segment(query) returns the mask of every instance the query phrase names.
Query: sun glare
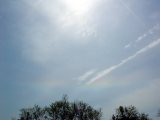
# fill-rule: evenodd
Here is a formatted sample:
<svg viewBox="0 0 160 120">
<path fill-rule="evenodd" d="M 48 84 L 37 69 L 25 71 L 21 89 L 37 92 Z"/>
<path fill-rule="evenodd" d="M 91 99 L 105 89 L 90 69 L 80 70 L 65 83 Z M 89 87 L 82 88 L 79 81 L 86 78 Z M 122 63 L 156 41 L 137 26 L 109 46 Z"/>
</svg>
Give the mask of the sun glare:
<svg viewBox="0 0 160 120">
<path fill-rule="evenodd" d="M 89 0 L 66 0 L 65 5 L 66 3 L 66 7 L 69 11 L 75 13 L 73 14 L 83 15 L 89 11 L 89 10 L 93 5 L 93 1 Z"/>
<path fill-rule="evenodd" d="M 63 2 L 63 4 L 65 8 L 65 15 L 61 17 L 61 20 L 59 20 L 63 23 L 60 25 L 67 27 L 74 26 L 79 27 L 81 27 L 77 29 L 83 28 L 87 26 L 85 25 L 88 24 L 88 20 L 89 18 L 92 14 L 94 8 L 96 4 L 95 4 L 97 0 L 62 0 Z"/>
<path fill-rule="evenodd" d="M 75 34 L 76 36 L 80 35 L 85 36 L 89 34 L 94 33 L 94 26 L 90 24 L 92 24 L 92 18 L 91 20 L 94 11 L 96 8 L 98 2 L 99 4 L 99 0 L 58 0 L 57 2 L 53 1 L 47 0 L 47 2 L 42 1 L 35 7 L 39 7 L 41 12 L 45 14 L 48 18 L 49 21 L 57 26 L 58 29 L 61 30 L 61 34 L 63 32 L 69 34 L 67 33 Z M 75 32 L 67 32 L 70 31 L 70 30 Z"/>
</svg>

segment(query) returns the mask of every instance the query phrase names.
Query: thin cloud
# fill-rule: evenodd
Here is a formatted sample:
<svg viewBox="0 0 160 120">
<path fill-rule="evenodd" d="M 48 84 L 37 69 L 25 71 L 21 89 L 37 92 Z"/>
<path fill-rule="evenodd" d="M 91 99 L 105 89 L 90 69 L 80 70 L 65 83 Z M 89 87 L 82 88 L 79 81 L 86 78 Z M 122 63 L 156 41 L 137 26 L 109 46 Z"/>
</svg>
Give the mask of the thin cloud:
<svg viewBox="0 0 160 120">
<path fill-rule="evenodd" d="M 126 49 L 131 47 L 131 43 L 130 43 L 124 46 L 126 47 L 123 48 L 127 48 Z"/>
<path fill-rule="evenodd" d="M 86 84 L 88 84 L 88 85 L 93 83 L 98 80 L 112 72 L 118 68 L 122 66 L 126 63 L 135 58 L 139 55 L 145 52 L 146 52 L 152 48 L 153 48 L 160 44 L 160 38 L 156 40 L 146 46 L 138 51 L 134 54 L 123 60 L 118 64 L 111 66 L 111 67 L 104 70 L 100 72 L 94 77 L 89 80 Z"/>
<path fill-rule="evenodd" d="M 147 35 L 146 33 L 144 34 L 141 36 L 140 35 L 136 41 L 137 42 L 138 42 L 144 39 Z"/>
<path fill-rule="evenodd" d="M 94 70 L 91 70 L 87 72 L 78 78 L 78 80 L 83 81 L 84 81 L 93 75 L 96 71 L 97 70 L 92 69 Z"/>
<path fill-rule="evenodd" d="M 127 9 L 130 14 L 134 17 L 144 26 L 146 26 L 144 22 L 145 21 L 142 21 L 140 17 L 126 4 L 122 1 L 124 0 L 119 0 L 119 1 L 124 7 L 125 8 Z"/>
<path fill-rule="evenodd" d="M 91 39 L 88 37 L 95 37 L 97 36 L 96 25 L 93 24 L 95 23 L 90 22 L 89 19 L 90 18 L 92 14 L 88 14 L 88 11 L 83 14 L 78 15 L 73 12 L 75 8 L 74 6 L 73 10 L 70 10 L 67 5 L 65 0 L 57 0 L 53 1 L 47 0 L 48 1 L 39 0 L 33 3 L 31 2 L 33 1 L 27 0 L 29 1 L 25 1 L 25 2 L 28 7 L 27 9 L 29 12 L 32 11 L 32 14 L 27 14 L 24 19 L 24 23 L 25 23 L 30 26 L 22 26 L 22 30 L 23 28 L 25 33 L 22 45 L 23 50 L 22 51 L 22 56 L 31 61 L 37 64 L 45 67 L 53 62 L 60 62 L 56 59 L 61 59 L 68 49 L 66 50 L 67 47 L 74 44 L 79 46 L 82 45 L 87 44 L 95 39 Z M 96 3 L 88 2 L 89 6 L 94 9 L 94 3 L 96 6 Z M 35 18 L 41 18 L 38 22 Z M 88 9 L 87 5 L 86 7 L 85 5 L 86 9 Z M 34 18 L 31 21 L 30 18 Z M 65 44 L 65 42 L 67 43 L 69 44 Z"/>
<path fill-rule="evenodd" d="M 155 25 L 146 32 L 137 38 L 135 41 L 131 43 L 131 42 L 125 45 L 124 47 L 125 49 L 129 48 L 135 44 L 137 44 L 142 41 L 146 38 L 153 34 L 160 29 L 160 25 L 158 24 Z"/>
<path fill-rule="evenodd" d="M 156 31 L 160 29 L 160 28 L 159 24 L 157 24 L 154 26 L 145 33 L 143 35 L 139 36 L 135 42 L 139 42 L 143 40 L 150 35 L 151 35 Z"/>
</svg>

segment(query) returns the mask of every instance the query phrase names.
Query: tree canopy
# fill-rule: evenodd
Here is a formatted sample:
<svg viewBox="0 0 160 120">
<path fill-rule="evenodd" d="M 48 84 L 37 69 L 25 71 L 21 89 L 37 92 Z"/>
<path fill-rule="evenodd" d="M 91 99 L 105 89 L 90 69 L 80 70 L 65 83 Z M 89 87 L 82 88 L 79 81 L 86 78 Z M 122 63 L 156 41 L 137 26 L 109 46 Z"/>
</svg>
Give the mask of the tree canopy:
<svg viewBox="0 0 160 120">
<path fill-rule="evenodd" d="M 158 117 L 160 117 L 160 108 L 157 114 Z"/>
<path fill-rule="evenodd" d="M 149 119 L 148 114 L 143 113 L 139 113 L 137 109 L 135 108 L 137 107 L 131 106 L 126 107 L 120 106 L 118 106 L 120 107 L 116 109 L 116 113 L 114 115 L 113 113 L 112 120 L 150 120 L 150 117 Z"/>
<path fill-rule="evenodd" d="M 36 105 L 32 108 L 24 108 L 20 110 L 20 116 L 19 120 L 100 120 L 102 116 L 102 114 L 101 110 L 97 110 L 92 107 L 86 103 L 85 103 L 82 101 L 73 102 L 69 102 L 67 96 L 64 96 L 62 99 L 62 100 L 51 103 L 48 107 L 42 108 L 37 105 Z"/>
<path fill-rule="evenodd" d="M 70 102 L 69 103 L 67 95 L 64 95 L 61 100 L 53 102 L 50 105 L 43 108 L 37 105 L 34 106 L 30 108 L 24 108 L 20 110 L 19 119 L 17 120 L 102 120 L 102 114 L 101 109 L 98 110 L 93 108 L 93 107 L 86 103 L 82 101 L 78 101 Z M 124 106 L 120 106 L 116 109 L 115 114 L 112 115 L 111 120 L 151 120 L 148 115 L 149 114 L 141 113 L 133 106 L 127 106 L 129 107 Z M 160 116 L 160 111 L 158 113 Z"/>
</svg>

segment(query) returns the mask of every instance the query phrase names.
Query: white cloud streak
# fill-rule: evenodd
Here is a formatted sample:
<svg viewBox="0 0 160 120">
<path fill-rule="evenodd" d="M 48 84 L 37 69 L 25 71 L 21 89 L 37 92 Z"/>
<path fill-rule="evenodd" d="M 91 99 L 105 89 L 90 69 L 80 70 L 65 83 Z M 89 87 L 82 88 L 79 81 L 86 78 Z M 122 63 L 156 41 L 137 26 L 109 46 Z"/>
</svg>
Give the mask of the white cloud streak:
<svg viewBox="0 0 160 120">
<path fill-rule="evenodd" d="M 97 71 L 93 69 L 94 70 L 91 70 L 87 72 L 78 78 L 80 81 L 84 81 L 93 75 L 93 74 Z"/>
<path fill-rule="evenodd" d="M 145 33 L 143 35 L 139 36 L 135 42 L 139 42 L 143 40 L 147 37 L 152 34 L 156 31 L 160 29 L 160 28 L 159 24 L 157 24 L 154 26 Z"/>
<path fill-rule="evenodd" d="M 141 41 L 142 40 L 146 37 L 147 37 L 147 34 L 146 33 L 144 34 L 143 35 L 138 37 L 136 41 L 137 42 Z"/>
<path fill-rule="evenodd" d="M 158 24 L 155 25 L 146 32 L 140 36 L 133 42 L 131 42 L 125 45 L 124 47 L 125 49 L 129 48 L 135 44 L 137 44 L 142 41 L 146 38 L 150 36 L 148 35 L 152 35 L 153 34 L 160 29 L 160 25 Z"/>
<path fill-rule="evenodd" d="M 131 43 L 130 43 L 124 46 L 126 47 L 123 48 L 127 48 L 126 49 L 131 47 Z"/>
<path fill-rule="evenodd" d="M 94 77 L 89 80 L 86 84 L 88 85 L 93 83 L 98 80 L 112 72 L 122 66 L 126 63 L 137 57 L 139 55 L 145 52 L 146 52 L 152 48 L 153 48 L 160 44 L 160 38 L 156 40 L 146 46 L 138 51 L 134 54 L 121 61 L 120 63 L 112 66 L 111 67 L 104 70 L 100 72 Z"/>
</svg>

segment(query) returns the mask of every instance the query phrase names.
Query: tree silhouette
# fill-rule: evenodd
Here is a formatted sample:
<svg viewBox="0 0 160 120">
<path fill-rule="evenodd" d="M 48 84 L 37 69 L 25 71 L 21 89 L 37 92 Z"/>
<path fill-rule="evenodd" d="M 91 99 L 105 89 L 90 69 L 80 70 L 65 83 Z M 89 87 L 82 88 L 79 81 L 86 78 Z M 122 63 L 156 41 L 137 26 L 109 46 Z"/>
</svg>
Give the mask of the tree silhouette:
<svg viewBox="0 0 160 120">
<path fill-rule="evenodd" d="M 120 107 L 116 109 L 116 113 L 114 115 L 113 113 L 112 120 L 150 120 L 150 119 L 147 114 L 143 113 L 139 113 L 136 108 L 137 107 L 132 106 L 126 107 L 120 106 Z"/>
<path fill-rule="evenodd" d="M 157 114 L 158 117 L 160 117 L 160 108 Z"/>
<path fill-rule="evenodd" d="M 71 109 L 70 103 L 68 101 L 67 96 L 65 96 L 61 99 L 63 100 L 57 101 L 55 102 L 50 105 L 50 107 L 49 107 L 47 112 L 48 112 L 50 117 L 54 120 L 66 120 L 64 119 L 69 120 L 72 115 L 70 114 L 72 114 Z"/>
<path fill-rule="evenodd" d="M 36 105 L 32 108 L 25 108 L 20 110 L 20 119 L 18 120 L 100 120 L 102 115 L 102 114 L 101 110 L 97 110 L 92 107 L 86 103 L 85 103 L 81 101 L 74 102 L 70 102 L 69 103 L 68 98 L 65 94 L 65 96 L 63 96 L 62 100 L 61 100 L 51 103 L 49 107 L 47 107 L 43 108 L 43 109 Z"/>
<path fill-rule="evenodd" d="M 61 100 L 51 103 L 50 105 L 43 108 L 42 108 L 37 105 L 33 106 L 35 107 L 28 108 L 24 108 L 20 110 L 20 115 L 18 120 L 101 120 L 102 116 L 101 108 L 100 110 L 97 110 L 93 108 L 93 107 L 86 103 L 82 101 L 69 102 L 68 99 L 67 95 L 64 95 Z M 143 113 L 139 113 L 135 106 L 130 106 L 126 107 L 120 106 L 117 108 L 115 114 L 113 114 L 111 120 L 151 120 L 148 115 L 148 114 Z M 160 116 L 160 110 L 158 113 L 158 116 Z"/>
<path fill-rule="evenodd" d="M 83 120 L 100 120 L 100 119 L 102 115 L 101 110 L 97 111 L 99 110 L 94 110 L 91 106 L 81 101 L 82 102 L 76 102 L 72 103 L 72 109 L 74 117 L 74 119 Z"/>
<path fill-rule="evenodd" d="M 100 109 L 99 111 L 94 109 L 89 105 L 81 101 L 79 102 L 68 102 L 68 100 L 67 96 L 64 96 L 62 100 L 52 103 L 48 109 L 49 116 L 54 120 L 100 120 L 101 116 L 102 115 Z"/>
<path fill-rule="evenodd" d="M 37 105 L 33 106 L 35 107 L 29 108 L 24 108 L 20 110 L 21 114 L 20 112 L 20 120 L 38 120 L 43 117 L 44 113 L 44 110 L 40 107 Z"/>
</svg>

